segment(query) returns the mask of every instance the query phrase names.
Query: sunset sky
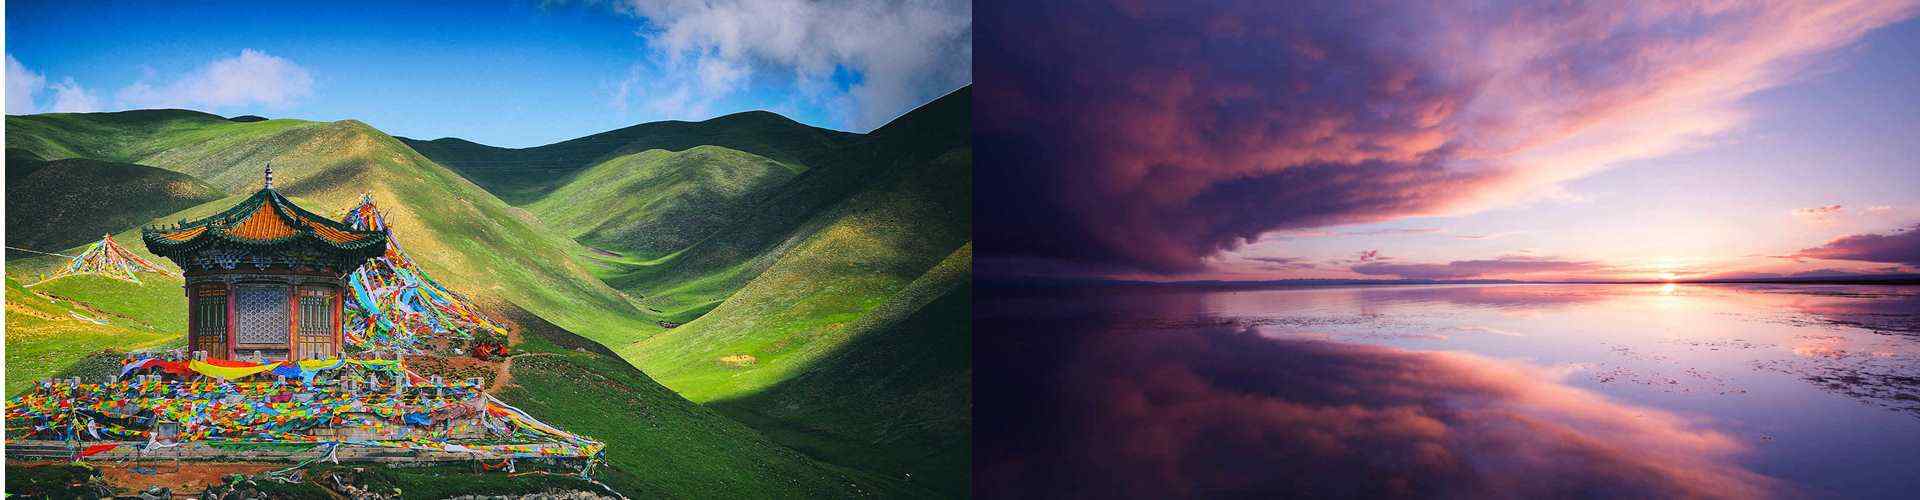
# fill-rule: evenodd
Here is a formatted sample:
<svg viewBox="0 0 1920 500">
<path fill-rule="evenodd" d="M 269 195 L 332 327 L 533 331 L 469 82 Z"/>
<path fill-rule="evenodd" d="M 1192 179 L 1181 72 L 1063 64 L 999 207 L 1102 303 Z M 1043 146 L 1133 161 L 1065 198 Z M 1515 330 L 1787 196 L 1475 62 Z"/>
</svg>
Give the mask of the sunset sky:
<svg viewBox="0 0 1920 500">
<path fill-rule="evenodd" d="M 1219 2 L 1208 8 L 1155 8 L 1118 1 L 978 12 L 979 165 L 988 173 L 976 203 L 983 273 L 1173 279 L 1375 278 L 1660 279 L 1823 272 L 1914 272 L 1920 256 L 1920 104 L 1920 27 L 1914 2 L 1636 2 L 1633 7 L 1533 5 L 1373 2 L 1306 7 L 1254 1 Z"/>
</svg>

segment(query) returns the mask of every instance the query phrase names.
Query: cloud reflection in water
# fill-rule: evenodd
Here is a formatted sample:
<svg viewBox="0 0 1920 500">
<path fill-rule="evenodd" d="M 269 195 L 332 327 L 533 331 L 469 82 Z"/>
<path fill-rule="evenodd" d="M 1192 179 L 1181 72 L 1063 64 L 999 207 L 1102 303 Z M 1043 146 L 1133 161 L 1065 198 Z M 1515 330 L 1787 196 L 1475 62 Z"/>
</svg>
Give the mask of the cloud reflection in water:
<svg viewBox="0 0 1920 500">
<path fill-rule="evenodd" d="M 1239 328 L 1208 328 L 1173 331 L 1110 331 L 1085 323 L 1037 328 L 988 320 L 988 336 L 1025 330 L 1018 342 L 987 342 L 975 347 L 989 367 L 976 373 L 988 411 L 979 414 L 975 491 L 982 496 L 1164 497 L 1169 496 L 1332 497 L 1765 497 L 1783 494 L 1783 485 L 1733 463 L 1746 446 L 1726 435 L 1700 429 L 1674 414 L 1612 402 L 1596 394 L 1563 385 L 1542 368 L 1459 353 L 1426 353 L 1326 341 L 1267 338 Z"/>
</svg>

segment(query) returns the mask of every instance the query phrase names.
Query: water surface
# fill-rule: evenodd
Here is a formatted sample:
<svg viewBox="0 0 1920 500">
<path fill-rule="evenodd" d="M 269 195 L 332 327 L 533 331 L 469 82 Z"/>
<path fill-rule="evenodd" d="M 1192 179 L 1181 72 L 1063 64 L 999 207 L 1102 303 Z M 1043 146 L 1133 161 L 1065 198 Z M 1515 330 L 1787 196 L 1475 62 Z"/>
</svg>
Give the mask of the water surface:
<svg viewBox="0 0 1920 500">
<path fill-rule="evenodd" d="M 1911 498 L 1920 488 L 1920 288 L 1871 286 L 1641 285 L 1499 285 L 1251 289 L 1129 287 L 1035 290 L 987 289 L 976 298 L 978 403 L 976 492 L 993 496 L 1159 497 L 1163 496 L 1646 497 L 1654 496 Z"/>
</svg>

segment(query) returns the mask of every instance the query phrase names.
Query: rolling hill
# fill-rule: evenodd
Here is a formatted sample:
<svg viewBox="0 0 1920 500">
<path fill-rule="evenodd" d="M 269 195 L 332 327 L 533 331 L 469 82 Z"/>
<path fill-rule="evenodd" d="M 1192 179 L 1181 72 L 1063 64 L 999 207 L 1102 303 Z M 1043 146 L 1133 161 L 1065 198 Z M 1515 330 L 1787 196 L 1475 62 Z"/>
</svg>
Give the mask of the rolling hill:
<svg viewBox="0 0 1920 500">
<path fill-rule="evenodd" d="M 8 148 L 6 162 L 7 246 L 44 251 L 56 251 L 96 241 L 102 235 L 145 223 L 157 217 L 225 196 L 222 191 L 188 175 L 148 166 L 80 158 L 46 161 L 28 150 Z M 29 256 L 33 254 L 9 250 L 8 258 Z M 103 213 L 102 206 L 117 207 Z"/>
<path fill-rule="evenodd" d="M 606 455 L 616 467 L 598 478 L 632 497 L 777 498 L 927 497 L 931 490 L 899 479 L 816 460 L 712 409 L 684 399 L 603 347 L 515 309 L 508 309 L 509 317 L 523 327 L 520 348 L 528 352 L 515 359 L 510 372 L 514 383 L 496 396 L 557 426 L 610 443 Z"/>
<path fill-rule="evenodd" d="M 739 217 L 757 200 L 803 172 L 805 168 L 718 146 L 700 146 L 676 152 L 655 149 L 616 157 L 579 172 L 571 181 L 526 207 L 550 226 L 583 243 L 646 258 L 657 258 L 694 244 Z"/>
<path fill-rule="evenodd" d="M 828 460 L 902 476 L 912 473 L 948 494 L 965 495 L 968 417 L 967 350 L 859 350 L 908 331 L 924 333 L 922 341 L 951 347 L 967 345 L 965 315 L 951 312 L 958 298 L 940 302 L 948 309 L 928 308 L 945 291 L 970 278 L 971 140 L 969 87 L 910 112 L 870 134 L 858 136 L 806 160 L 807 169 L 790 180 L 733 200 L 741 215 L 697 230 L 708 236 L 660 257 L 661 247 L 642 255 L 625 246 L 626 254 L 577 253 L 573 256 L 608 282 L 680 326 L 638 341 L 610 346 L 659 381 L 692 400 L 707 403 L 770 433 L 777 439 Z M 591 187 L 614 182 L 605 174 L 625 172 L 638 185 L 662 187 L 657 175 L 631 168 L 615 171 L 603 164 L 591 168 L 528 206 L 553 226 L 618 213 L 644 221 L 671 214 L 693 197 L 664 198 L 634 195 L 657 204 L 644 209 L 621 195 L 645 190 L 611 190 L 596 194 Z M 885 383 L 854 378 L 869 366 L 900 366 Z M 948 328 L 927 327 L 929 316 L 947 322 Z M 882 422 L 891 433 L 869 432 Z M 664 151 L 648 157 L 668 161 Z M 682 164 L 686 170 L 710 167 Z M 872 411 L 887 408 L 884 419 Z"/>
<path fill-rule="evenodd" d="M 258 164 L 272 159 L 279 187 L 306 207 L 329 213 L 346 209 L 361 191 L 373 192 L 412 251 L 433 274 L 527 324 L 556 325 L 518 346 L 543 354 L 511 369 L 521 381 L 501 397 L 584 433 L 610 441 L 608 483 L 642 496 L 808 496 L 812 497 L 913 496 L 925 491 L 893 480 L 820 462 L 771 441 L 749 428 L 676 395 L 604 350 L 573 336 L 575 331 L 615 341 L 642 337 L 660 329 L 623 298 L 562 256 L 578 251 L 579 244 L 546 230 L 530 215 L 503 202 L 382 133 L 357 122 L 232 122 L 214 117 L 162 113 L 105 114 L 8 117 L 10 142 L 39 145 L 35 155 L 101 155 L 103 161 L 146 162 L 226 181 L 233 193 L 256 190 Z M 9 308 L 31 308 L 33 314 L 9 313 L 9 355 L 61 354 L 47 362 L 9 363 L 9 369 L 35 367 L 49 373 L 11 374 L 27 381 L 68 370 L 89 352 L 179 341 L 178 331 L 123 331 L 111 322 L 106 328 L 63 315 L 89 300 L 104 302 L 132 296 L 134 285 L 109 283 L 80 300 L 60 302 L 9 282 Z M 255 140 L 235 142 L 231 150 L 198 146 L 170 149 L 124 140 L 103 148 L 94 138 L 58 136 L 74 130 L 138 130 L 143 120 L 185 136 L 247 126 L 270 127 L 272 131 L 228 130 Z M 239 201 L 234 195 L 162 217 L 171 220 L 204 216 Z M 27 272 L 60 264 L 57 257 L 19 258 L 9 272 Z M 147 305 L 141 316 L 181 318 L 184 299 L 172 304 Z M 178 281 L 157 280 L 151 285 L 159 297 L 179 298 Z M 135 133 L 128 136 L 173 143 L 172 135 Z M 564 353 L 551 347 L 556 338 L 573 340 Z M 127 227 L 116 236 L 124 241 L 134 238 L 137 228 Z M 52 129 L 54 137 L 33 136 Z"/>
<path fill-rule="evenodd" d="M 607 284 L 637 296 L 643 305 L 677 323 L 688 322 L 708 312 L 775 264 L 781 256 L 833 222 L 821 215 L 858 194 L 952 151 L 970 148 L 970 86 L 925 105 L 868 134 L 811 158 L 808 170 L 764 198 L 754 202 L 751 210 L 701 241 L 663 257 L 653 259 L 619 258 L 580 254 Z M 957 176 L 924 180 L 934 184 L 962 185 L 970 197 L 971 158 L 964 172 L 920 172 L 910 175 Z M 957 227 L 967 230 L 970 205 L 946 212 L 958 216 L 919 225 L 934 232 Z M 931 263 L 959 245 L 956 239 L 933 245 L 947 247 L 914 257 Z"/>
<path fill-rule="evenodd" d="M 118 367 L 120 355 L 102 352 L 157 348 L 184 343 L 185 296 L 180 293 L 180 279 L 153 279 L 137 284 L 96 276 L 70 276 L 29 289 L 12 276 L 6 276 L 6 393 L 9 397 L 27 389 L 40 380 L 52 377 L 83 376 L 94 381 L 102 356 L 110 368 Z M 87 299 L 101 299 L 97 305 Z"/>
<path fill-rule="evenodd" d="M 417 154 L 396 139 L 354 120 L 326 123 L 282 119 L 241 123 L 202 113 L 134 111 L 117 113 L 59 114 L 8 117 L 8 141 L 42 157 L 77 156 L 155 166 L 195 176 L 236 195 L 205 203 L 165 216 L 166 221 L 203 217 L 230 206 L 259 188 L 262 164 L 274 162 L 277 189 L 310 209 L 327 214 L 343 213 L 366 191 L 378 199 L 396 228 L 408 235 L 408 248 L 437 277 L 451 285 L 496 302 L 517 304 L 575 333 L 610 341 L 631 341 L 661 330 L 642 311 L 568 259 L 554 257 L 584 252 L 577 242 L 544 229 L 531 215 L 505 204 L 453 172 Z M 122 241 L 137 241 L 137 227 L 126 227 L 115 236 Z M 110 141 L 91 137 L 98 133 L 118 134 Z M 148 257 L 143 247 L 133 251 Z"/>
<path fill-rule="evenodd" d="M 610 442 L 608 483 L 639 496 L 966 496 L 970 462 L 970 89 L 963 88 L 866 135 L 811 128 L 766 112 L 741 113 L 706 121 L 645 124 L 536 148 L 495 148 L 456 139 L 425 141 L 394 138 L 355 120 L 325 123 L 283 119 L 241 122 L 200 113 L 173 110 L 8 117 L 8 142 L 35 156 L 148 165 L 192 176 L 230 194 L 257 190 L 260 164 L 272 160 L 278 189 L 314 211 L 336 214 L 370 191 L 413 253 L 433 275 L 528 328 L 511 372 L 515 383 L 501 397 L 565 428 Z M 239 201 L 235 195 L 161 216 L 166 221 L 203 216 Z M 10 260 L 9 276 L 57 264 L 55 257 Z M 138 232 L 131 225 L 116 231 L 123 242 Z"/>
<path fill-rule="evenodd" d="M 751 111 L 724 116 L 700 122 L 668 121 L 647 123 L 547 145 L 521 149 L 493 147 L 451 137 L 429 141 L 401 138 L 422 154 L 457 171 L 515 206 L 531 203 L 569 181 L 578 172 L 618 156 L 650 150 L 682 151 L 707 144 L 750 153 L 792 165 L 807 165 L 811 157 L 857 137 L 853 134 L 807 126 L 771 112 Z"/>
<path fill-rule="evenodd" d="M 921 478 L 938 491 L 958 496 L 970 487 L 971 373 L 971 245 L 956 251 L 928 273 L 843 330 L 849 340 L 791 376 L 764 389 L 710 403 L 724 413 L 767 432 L 777 440 L 814 455 L 862 468 Z"/>
</svg>

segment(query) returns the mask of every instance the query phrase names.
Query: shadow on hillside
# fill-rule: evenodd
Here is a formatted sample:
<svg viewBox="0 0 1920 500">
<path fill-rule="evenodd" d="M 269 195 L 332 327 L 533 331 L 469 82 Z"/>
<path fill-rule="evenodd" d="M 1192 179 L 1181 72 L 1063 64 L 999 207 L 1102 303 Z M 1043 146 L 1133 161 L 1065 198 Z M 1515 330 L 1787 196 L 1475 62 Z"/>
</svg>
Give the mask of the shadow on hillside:
<svg viewBox="0 0 1920 500">
<path fill-rule="evenodd" d="M 603 346 L 515 307 L 496 308 L 519 327 L 511 384 L 494 395 L 555 426 L 607 443 L 607 466 L 595 477 L 632 497 L 708 496 L 754 498 L 779 497 L 849 498 L 874 496 L 895 497 L 926 497 L 927 490 L 882 475 L 814 459 L 710 408 L 685 400 Z"/>
<path fill-rule="evenodd" d="M 817 361 L 806 372 L 751 395 L 709 403 L 724 414 L 759 429 L 781 443 L 825 461 L 886 474 L 952 497 L 967 497 L 971 480 L 971 285 L 963 282 L 912 314 L 900 324 L 850 340 L 840 350 Z"/>
</svg>

